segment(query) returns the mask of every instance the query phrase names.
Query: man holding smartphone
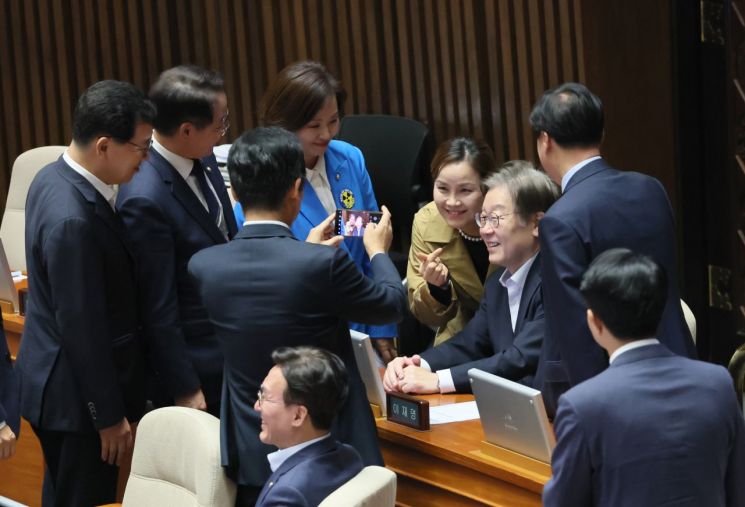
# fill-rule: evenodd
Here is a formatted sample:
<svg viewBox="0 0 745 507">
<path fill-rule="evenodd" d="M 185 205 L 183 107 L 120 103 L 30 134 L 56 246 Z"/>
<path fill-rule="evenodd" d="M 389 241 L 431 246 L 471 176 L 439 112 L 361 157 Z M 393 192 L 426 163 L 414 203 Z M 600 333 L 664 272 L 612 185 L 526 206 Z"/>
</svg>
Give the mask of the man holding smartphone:
<svg viewBox="0 0 745 507">
<path fill-rule="evenodd" d="M 406 307 L 406 295 L 397 272 L 387 253 L 392 237 L 390 214 L 384 207 L 380 223 L 367 228 L 363 238 L 364 247 L 371 260 L 371 279 L 362 274 L 345 250 L 298 240 L 289 228 L 298 214 L 303 197 L 304 158 L 299 140 L 291 133 L 276 126 L 247 131 L 232 146 L 228 161 L 232 187 L 245 212 L 244 226 L 232 242 L 207 249 L 193 255 L 188 270 L 195 279 L 225 358 L 223 397 L 221 403 L 221 433 L 222 459 L 228 473 L 239 485 L 239 505 L 251 505 L 271 472 L 263 457 L 273 450 L 260 442 L 261 416 L 254 409 L 263 374 L 272 367 L 271 353 L 276 347 L 308 345 L 320 347 L 339 355 L 346 365 L 350 375 L 349 397 L 341 409 L 338 422 L 331 431 L 333 437 L 354 447 L 360 454 L 365 465 L 382 464 L 374 421 L 354 359 L 348 321 L 376 324 L 401 321 Z M 327 219 L 330 226 L 333 215 Z"/>
</svg>

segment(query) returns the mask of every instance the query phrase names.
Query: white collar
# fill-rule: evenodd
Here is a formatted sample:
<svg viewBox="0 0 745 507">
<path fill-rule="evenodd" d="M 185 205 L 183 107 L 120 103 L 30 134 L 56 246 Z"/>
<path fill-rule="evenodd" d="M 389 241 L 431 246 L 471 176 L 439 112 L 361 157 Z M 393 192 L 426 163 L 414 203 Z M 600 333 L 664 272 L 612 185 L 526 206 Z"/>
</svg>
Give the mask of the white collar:
<svg viewBox="0 0 745 507">
<path fill-rule="evenodd" d="M 101 180 L 96 176 L 81 165 L 72 159 L 67 150 L 63 154 L 63 160 L 76 172 L 82 176 L 93 186 L 95 190 L 99 192 L 106 201 L 114 208 L 115 200 L 117 192 L 117 188 L 115 186 L 107 184 Z"/>
<path fill-rule="evenodd" d="M 243 223 L 244 226 L 249 225 L 279 225 L 289 229 L 291 228 L 285 223 L 281 221 L 275 220 L 245 220 Z"/>
<path fill-rule="evenodd" d="M 529 271 L 536 258 L 538 251 L 537 251 L 527 260 L 523 264 L 513 275 L 506 268 L 500 277 L 499 281 L 502 286 L 507 287 L 509 282 L 512 285 L 516 285 L 522 288 L 524 285 Z"/>
<path fill-rule="evenodd" d="M 330 432 L 320 437 L 283 449 L 274 452 L 267 455 L 267 458 L 272 472 L 274 472 L 289 458 L 301 450 L 313 444 L 330 437 Z"/>
<path fill-rule="evenodd" d="M 152 146 L 155 150 L 157 152 L 171 164 L 182 177 L 185 181 L 189 177 L 194 165 L 194 160 L 179 155 L 170 151 L 158 142 L 157 138 L 153 135 L 152 142 Z"/>
<path fill-rule="evenodd" d="M 620 347 L 610 356 L 609 360 L 609 364 L 611 364 L 622 354 L 630 350 L 642 347 L 661 343 L 655 338 L 649 338 L 647 339 L 635 340 L 628 343 Z"/>
<path fill-rule="evenodd" d="M 563 194 L 567 185 L 572 177 L 582 168 L 588 164 L 592 162 L 601 158 L 601 156 L 597 155 L 584 160 L 573 166 L 562 178 L 561 183 L 561 188 Z"/>
</svg>

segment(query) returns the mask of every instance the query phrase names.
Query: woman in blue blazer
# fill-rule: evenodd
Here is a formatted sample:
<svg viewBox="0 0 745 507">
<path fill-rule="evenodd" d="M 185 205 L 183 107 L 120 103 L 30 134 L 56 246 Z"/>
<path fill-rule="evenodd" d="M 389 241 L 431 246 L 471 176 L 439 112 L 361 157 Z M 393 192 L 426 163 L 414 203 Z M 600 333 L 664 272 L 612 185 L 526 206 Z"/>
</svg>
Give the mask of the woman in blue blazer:
<svg viewBox="0 0 745 507">
<path fill-rule="evenodd" d="M 344 102 L 345 94 L 338 81 L 318 62 L 302 61 L 292 64 L 282 70 L 268 88 L 262 100 L 260 111 L 260 117 L 263 124 L 269 126 L 280 126 L 296 134 L 302 143 L 305 157 L 306 177 L 300 213 L 291 227 L 295 237 L 305 239 L 312 228 L 318 225 L 337 209 L 364 210 L 379 210 L 361 150 L 347 143 L 333 139 L 339 130 L 340 114 Z M 397 333 L 396 325 L 373 326 L 354 323 L 350 323 L 351 328 L 370 335 L 381 357 L 386 363 L 396 356 L 393 340 Z M 363 273 L 368 274 L 370 267 L 361 237 L 347 237 L 341 245 L 349 254 Z M 239 224 L 244 222 L 242 209 L 236 203 L 235 212 Z"/>
</svg>

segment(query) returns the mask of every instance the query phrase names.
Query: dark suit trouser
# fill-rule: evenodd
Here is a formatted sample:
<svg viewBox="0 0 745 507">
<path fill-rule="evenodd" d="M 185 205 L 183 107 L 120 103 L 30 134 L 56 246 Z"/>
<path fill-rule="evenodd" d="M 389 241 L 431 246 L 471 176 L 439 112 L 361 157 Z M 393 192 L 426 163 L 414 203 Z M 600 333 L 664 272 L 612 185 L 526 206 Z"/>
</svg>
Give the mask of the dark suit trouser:
<svg viewBox="0 0 745 507">
<path fill-rule="evenodd" d="M 33 427 L 34 431 L 40 440 L 46 464 L 42 501 L 43 507 L 86 507 L 116 502 L 118 466 L 110 465 L 101 460 L 101 448 L 99 433 L 76 433 L 45 430 Z"/>
</svg>

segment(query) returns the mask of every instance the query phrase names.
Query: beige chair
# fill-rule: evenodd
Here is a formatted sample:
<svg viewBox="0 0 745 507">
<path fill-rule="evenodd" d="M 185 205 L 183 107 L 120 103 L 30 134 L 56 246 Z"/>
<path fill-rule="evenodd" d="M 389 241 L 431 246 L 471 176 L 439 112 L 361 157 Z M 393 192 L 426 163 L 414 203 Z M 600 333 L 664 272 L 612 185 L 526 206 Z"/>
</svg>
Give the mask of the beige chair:
<svg viewBox="0 0 745 507">
<path fill-rule="evenodd" d="M 332 493 L 321 502 L 319 507 L 391 507 L 395 506 L 396 490 L 396 474 L 388 469 L 377 466 L 367 466 L 355 476 Z"/>
<path fill-rule="evenodd" d="M 46 165 L 58 159 L 67 147 L 64 146 L 46 146 L 28 150 L 17 157 L 13 165 L 5 210 L 0 227 L 0 235 L 12 270 L 26 271 L 24 229 L 25 231 L 25 207 L 28 190 L 31 183 L 38 171 Z"/>
<path fill-rule="evenodd" d="M 685 320 L 688 327 L 694 344 L 696 344 L 697 325 L 695 316 L 689 306 L 681 299 L 680 301 Z"/>
<path fill-rule="evenodd" d="M 237 487 L 225 474 L 221 465 L 220 452 L 219 420 L 210 414 L 198 410 L 179 407 L 165 407 L 153 411 L 145 415 L 138 425 L 131 470 L 123 499 L 123 505 L 132 507 L 165 506 L 194 507 L 201 506 L 234 507 Z"/>
<path fill-rule="evenodd" d="M 739 400 L 743 409 L 743 415 L 745 418 L 745 344 L 743 344 L 734 352 L 728 365 L 728 369 L 733 378 L 736 392 Z"/>
</svg>

